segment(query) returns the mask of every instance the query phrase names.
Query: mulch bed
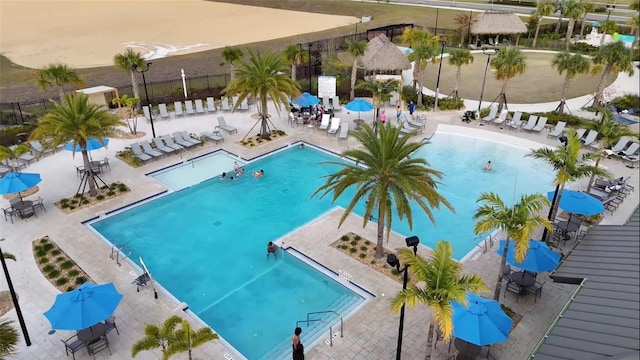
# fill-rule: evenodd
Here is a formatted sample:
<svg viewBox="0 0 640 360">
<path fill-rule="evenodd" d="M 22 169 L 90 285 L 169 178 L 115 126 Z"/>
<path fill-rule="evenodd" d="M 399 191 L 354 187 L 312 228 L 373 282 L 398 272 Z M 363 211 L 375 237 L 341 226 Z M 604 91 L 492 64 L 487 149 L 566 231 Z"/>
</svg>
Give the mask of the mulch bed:
<svg viewBox="0 0 640 360">
<path fill-rule="evenodd" d="M 8 312 L 12 310 L 14 307 L 12 299 L 9 291 L 1 291 L 0 294 L 0 317 L 4 315 Z M 18 294 L 17 297 L 19 298 Z"/>
<path fill-rule="evenodd" d="M 130 191 L 130 190 L 127 186 L 120 182 L 115 182 L 107 187 L 103 186 L 99 188 L 97 196 L 91 197 L 87 191 L 84 195 L 77 194 L 69 198 L 64 198 L 54 204 L 58 208 L 64 213 L 68 214 L 93 205 L 112 199 Z M 79 203 L 82 199 L 82 204 Z"/>
<path fill-rule="evenodd" d="M 78 265 L 47 236 L 34 241 L 32 250 L 38 266 L 43 275 L 47 278 L 52 285 L 62 292 L 68 292 L 78 287 L 88 281 L 94 282 Z"/>
</svg>

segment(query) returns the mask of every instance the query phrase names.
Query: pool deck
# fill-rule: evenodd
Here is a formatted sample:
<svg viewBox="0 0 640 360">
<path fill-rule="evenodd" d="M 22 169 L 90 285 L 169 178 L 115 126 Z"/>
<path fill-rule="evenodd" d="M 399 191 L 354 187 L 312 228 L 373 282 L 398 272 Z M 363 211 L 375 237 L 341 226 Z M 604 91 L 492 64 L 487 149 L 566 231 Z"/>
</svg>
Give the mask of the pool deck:
<svg viewBox="0 0 640 360">
<path fill-rule="evenodd" d="M 118 267 L 109 257 L 112 248 L 79 223 L 104 211 L 112 210 L 163 191 L 163 187 L 143 174 L 182 161 L 180 155 L 173 155 L 147 164 L 140 168 L 132 168 L 115 157 L 115 153 L 126 145 L 140 140 L 112 139 L 108 148 L 91 152 L 94 159 L 110 158 L 111 169 L 102 176 L 106 182 L 122 181 L 131 188 L 131 192 L 112 200 L 66 215 L 55 208 L 51 203 L 75 193 L 79 182 L 73 165 L 81 165 L 81 156 L 64 151 L 45 157 L 27 167 L 26 172 L 40 173 L 43 180 L 37 195 L 44 199 L 48 211 L 26 221 L 0 222 L 0 234 L 2 250 L 16 255 L 17 262 L 7 261 L 33 345 L 27 348 L 22 339 L 18 348 L 19 358 L 39 359 L 64 358 L 64 348 L 60 340 L 72 336 L 72 331 L 60 331 L 48 336 L 50 325 L 42 313 L 49 308 L 58 292 L 40 272 L 32 255 L 31 242 L 48 234 L 96 283 L 113 282 L 124 297 L 115 314 L 120 335 L 109 335 L 113 356 L 104 351 L 96 355 L 97 359 L 129 359 L 132 344 L 141 338 L 145 324 L 159 324 L 172 315 L 182 313 L 176 300 L 161 292 L 156 301 L 150 288 L 144 288 L 138 293 L 131 282 L 140 272 L 127 262 Z M 332 348 L 322 343 L 307 350 L 308 357 L 314 359 L 391 359 L 395 353 L 399 314 L 390 314 L 388 298 L 400 290 L 401 285 L 327 245 L 351 231 L 371 240 L 375 240 L 375 229 L 372 224 L 363 229 L 361 219 L 352 216 L 337 230 L 337 221 L 342 210 L 337 209 L 282 239 L 286 246 L 292 246 L 336 271 L 343 270 L 351 274 L 353 280 L 377 296 L 345 322 L 344 338 L 336 338 Z M 490 353 L 498 359 L 523 359 L 527 357 L 570 296 L 576 286 L 551 283 L 548 279 L 538 304 L 530 297 L 516 302 L 512 294 L 507 294 L 504 303 L 523 316 L 507 343 L 494 345 Z M 223 113 L 229 125 L 239 128 L 237 134 L 229 135 L 223 132 L 226 141 L 217 145 L 210 143 L 181 155 L 188 158 L 223 148 L 247 159 L 300 140 L 340 152 L 357 145 L 355 139 L 339 140 L 334 135 L 306 126 L 289 126 L 285 113 L 275 114 L 272 120 L 277 127 L 286 131 L 288 136 L 254 149 L 247 149 L 235 143 L 243 137 L 256 122 L 248 116 L 256 110 L 252 105 L 249 112 Z M 460 121 L 461 112 L 428 113 L 426 130 L 416 140 L 432 135 L 436 130 L 457 132 L 524 147 L 557 146 L 559 140 L 545 137 L 548 129 L 541 134 L 510 131 L 493 126 L 480 126 L 476 123 L 466 124 Z M 431 313 L 423 304 L 406 310 L 403 350 L 403 359 L 423 359 L 425 351 L 425 335 Z M 160 135 L 180 130 L 196 133 L 213 130 L 219 112 L 214 115 L 194 116 L 155 122 L 156 133 Z M 477 250 L 478 254 L 462 264 L 463 272 L 480 274 L 491 289 L 494 285 L 498 269 L 498 259 L 494 247 L 486 253 Z M 638 191 L 633 191 L 614 214 L 606 213 L 602 224 L 622 224 L 638 204 Z M 214 341 L 194 350 L 195 358 L 225 359 L 225 353 L 234 354 L 221 341 Z M 638 170 L 625 167 L 621 160 L 604 159 L 601 164 L 617 176 L 633 176 L 629 182 L 637 184 Z M 386 248 L 393 249 L 404 247 L 403 237 L 393 233 Z M 136 359 L 160 359 L 160 351 L 141 352 Z M 344 110 L 336 116 L 348 120 L 352 130 L 356 114 Z M 148 133 L 145 139 L 151 139 L 149 123 L 141 119 L 139 129 Z M 568 186 L 573 189 L 585 190 L 588 178 Z M 438 344 L 439 358 L 446 359 L 447 345 Z M 15 320 L 18 327 L 15 309 L 3 316 Z M 361 115 L 369 122 L 373 116 L 370 111 Z M 9 207 L 8 201 L 0 198 L 0 207 Z M 218 268 L 212 262 L 212 271 L 225 271 L 222 267 Z M 86 353 L 80 352 L 77 359 L 89 358 Z M 6 281 L 1 281 L 0 287 L 6 291 Z M 420 252 L 426 256 L 429 250 L 421 248 Z M 193 326 L 200 327 L 194 319 Z"/>
</svg>

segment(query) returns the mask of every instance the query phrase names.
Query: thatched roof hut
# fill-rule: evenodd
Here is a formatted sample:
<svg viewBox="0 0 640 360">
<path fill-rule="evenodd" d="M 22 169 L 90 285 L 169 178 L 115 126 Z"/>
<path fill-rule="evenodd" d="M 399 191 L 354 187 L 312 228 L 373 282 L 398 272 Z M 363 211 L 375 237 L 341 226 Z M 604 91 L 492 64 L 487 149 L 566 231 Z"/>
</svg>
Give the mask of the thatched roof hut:
<svg viewBox="0 0 640 360">
<path fill-rule="evenodd" d="M 361 61 L 366 70 L 371 71 L 383 71 L 406 70 L 411 68 L 411 64 L 404 53 L 383 34 L 379 34 L 370 40 L 362 57 Z"/>
<path fill-rule="evenodd" d="M 506 11 L 487 11 L 479 16 L 472 22 L 470 31 L 473 35 L 483 35 L 487 34 L 494 35 L 505 35 L 525 33 L 528 31 L 524 22 L 515 13 Z"/>
</svg>

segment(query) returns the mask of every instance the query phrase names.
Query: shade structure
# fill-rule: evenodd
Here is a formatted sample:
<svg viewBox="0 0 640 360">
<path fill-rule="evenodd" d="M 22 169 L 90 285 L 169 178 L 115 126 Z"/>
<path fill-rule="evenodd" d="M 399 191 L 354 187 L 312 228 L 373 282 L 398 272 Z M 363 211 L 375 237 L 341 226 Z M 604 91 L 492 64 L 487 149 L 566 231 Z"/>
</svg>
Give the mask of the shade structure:
<svg viewBox="0 0 640 360">
<path fill-rule="evenodd" d="M 316 105 L 320 102 L 319 98 L 307 92 L 304 92 L 297 98 L 293 100 L 294 103 L 300 106 L 312 106 Z"/>
<path fill-rule="evenodd" d="M 31 173 L 27 173 L 11 172 L 0 178 L 0 194 L 10 194 L 19 193 L 24 191 L 38 184 L 41 180 L 40 174 Z"/>
<path fill-rule="evenodd" d="M 563 190 L 559 205 L 561 210 L 574 214 L 578 214 L 588 216 L 599 214 L 604 212 L 604 206 L 601 201 L 583 192 L 568 190 Z M 547 192 L 548 200 L 552 201 L 554 195 L 554 191 Z"/>
<path fill-rule="evenodd" d="M 384 34 L 380 33 L 370 40 L 360 61 L 367 71 L 394 71 L 411 69 L 411 64 L 405 54 L 392 42 L 387 38 Z"/>
<path fill-rule="evenodd" d="M 473 293 L 467 293 L 467 308 L 457 302 L 452 302 L 453 310 L 453 322 L 454 336 L 457 338 L 479 346 L 484 346 L 506 341 L 508 340 L 510 330 L 513 324 L 513 320 L 504 312 L 497 301 L 483 298 Z"/>
<path fill-rule="evenodd" d="M 518 15 L 510 11 L 501 11 L 491 10 L 481 14 L 471 23 L 470 32 L 475 35 L 492 34 L 494 35 L 499 34 L 504 35 L 526 33 L 527 31 L 527 25 L 520 19 Z"/>
<path fill-rule="evenodd" d="M 350 111 L 357 111 L 359 112 L 370 111 L 374 109 L 374 106 L 369 102 L 361 98 L 357 98 L 345 105 L 345 108 Z"/>
<path fill-rule="evenodd" d="M 102 321 L 112 315 L 123 297 L 123 294 L 118 293 L 113 283 L 109 283 L 97 285 L 87 282 L 80 287 L 72 291 L 58 295 L 53 305 L 44 315 L 49 321 L 53 329 L 60 330 L 82 330 L 94 325 Z"/>
<path fill-rule="evenodd" d="M 548 247 L 547 244 L 541 241 L 529 240 L 529 249 L 523 261 L 518 263 L 515 258 L 515 242 L 510 239 L 506 262 L 512 266 L 525 270 L 535 272 L 542 272 L 554 270 L 559 264 L 561 256 L 559 253 L 555 252 Z M 500 240 L 499 247 L 497 251 L 498 255 L 502 255 L 505 245 L 505 240 Z"/>
<path fill-rule="evenodd" d="M 87 145 L 86 150 L 89 151 L 96 150 L 104 147 L 108 145 L 109 141 L 108 137 L 104 139 L 104 144 L 99 141 L 98 139 L 94 138 L 89 138 L 87 142 Z M 65 150 L 75 152 L 81 152 L 82 150 L 80 146 L 76 144 L 75 147 L 73 143 L 74 142 L 68 142 L 65 146 Z"/>
</svg>

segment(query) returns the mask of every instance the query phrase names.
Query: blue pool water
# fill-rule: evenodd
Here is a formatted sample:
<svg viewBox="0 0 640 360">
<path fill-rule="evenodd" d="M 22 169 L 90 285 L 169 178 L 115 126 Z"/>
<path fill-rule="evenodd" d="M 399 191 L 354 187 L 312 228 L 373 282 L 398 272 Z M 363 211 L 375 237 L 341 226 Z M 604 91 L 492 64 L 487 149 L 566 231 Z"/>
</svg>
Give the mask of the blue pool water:
<svg viewBox="0 0 640 360">
<path fill-rule="evenodd" d="M 287 349 L 289 337 L 296 320 L 303 319 L 307 312 L 330 309 L 337 304 L 346 309 L 353 309 L 363 299 L 354 293 L 295 259 L 282 255 L 277 261 L 265 259 L 267 242 L 278 238 L 312 220 L 333 207 L 329 197 L 322 199 L 309 197 L 323 182 L 322 176 L 334 172 L 338 167 L 319 163 L 326 161 L 336 161 L 336 157 L 309 147 L 302 149 L 295 147 L 247 164 L 245 168 L 248 174 L 261 168 L 265 170 L 265 177 L 256 179 L 248 175 L 233 182 L 212 179 L 184 189 L 92 224 L 97 231 L 112 243 L 123 243 L 133 251 L 132 257 L 142 256 L 157 280 L 249 359 L 270 358 L 275 346 Z M 474 248 L 473 222 L 471 217 L 477 206 L 475 201 L 482 191 L 497 191 L 508 204 L 516 196 L 522 193 L 545 192 L 551 188 L 552 171 L 541 162 L 523 156 L 530 150 L 510 147 L 482 140 L 439 132 L 416 156 L 426 157 L 432 167 L 445 173 L 440 190 L 456 209 L 456 216 L 446 210 L 436 211 L 437 226 L 433 226 L 418 208 L 414 208 L 414 226 L 412 231 L 405 222 L 395 219 L 393 229 L 403 235 L 418 235 L 423 245 L 431 247 L 440 239 L 453 243 L 454 255 L 458 260 Z M 344 207 L 354 192 L 347 192 L 336 204 Z M 183 176 L 180 170 L 164 172 L 166 178 Z M 492 160 L 493 171 L 486 173 L 482 169 L 487 160 Z M 361 214 L 364 203 L 354 210 Z"/>
</svg>

